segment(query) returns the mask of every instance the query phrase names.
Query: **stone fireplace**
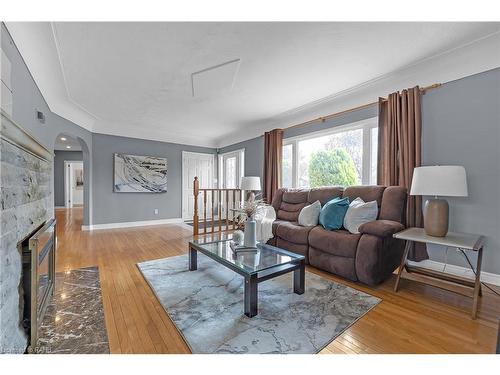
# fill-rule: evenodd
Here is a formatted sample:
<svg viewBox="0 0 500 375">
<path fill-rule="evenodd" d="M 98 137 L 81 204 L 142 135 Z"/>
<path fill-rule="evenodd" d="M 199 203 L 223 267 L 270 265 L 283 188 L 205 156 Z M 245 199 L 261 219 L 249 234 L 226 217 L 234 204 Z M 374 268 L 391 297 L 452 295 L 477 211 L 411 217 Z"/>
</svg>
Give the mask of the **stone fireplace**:
<svg viewBox="0 0 500 375">
<path fill-rule="evenodd" d="M 53 218 L 44 223 L 31 234 L 18 244 L 22 255 L 22 259 L 23 269 L 22 273 L 23 287 L 23 326 L 29 338 L 29 352 L 39 352 L 38 337 L 40 325 L 48 305 L 54 294 L 55 282 L 55 260 L 56 238 L 56 222 Z"/>
<path fill-rule="evenodd" d="M 22 243 L 39 229 L 50 223 L 54 213 L 51 186 L 53 155 L 18 125 L 13 122 L 6 113 L 2 111 L 1 116 L 0 139 L 0 179 L 1 183 L 0 196 L 0 316 L 0 353 L 24 353 L 27 348 L 29 338 L 23 326 L 24 311 L 26 307 L 24 301 Z"/>
</svg>

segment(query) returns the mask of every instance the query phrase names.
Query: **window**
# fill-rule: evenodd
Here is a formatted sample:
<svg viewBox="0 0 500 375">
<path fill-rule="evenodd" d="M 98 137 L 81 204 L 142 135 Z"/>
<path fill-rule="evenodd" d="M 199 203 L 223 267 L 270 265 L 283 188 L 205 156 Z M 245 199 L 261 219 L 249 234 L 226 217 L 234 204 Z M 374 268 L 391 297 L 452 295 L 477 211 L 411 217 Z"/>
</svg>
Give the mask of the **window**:
<svg viewBox="0 0 500 375">
<path fill-rule="evenodd" d="M 293 175 L 293 144 L 285 144 L 283 147 L 282 170 L 283 168 L 282 179 L 282 187 L 293 187 L 294 176 Z"/>
<path fill-rule="evenodd" d="M 240 184 L 241 177 L 244 176 L 244 149 L 239 150 L 226 153 L 219 155 L 219 188 L 238 188 Z"/>
<path fill-rule="evenodd" d="M 377 172 L 377 152 L 378 138 L 377 117 L 328 130 L 284 140 L 283 148 L 282 185 L 288 187 L 308 188 L 324 186 L 343 186 L 376 184 Z"/>
</svg>

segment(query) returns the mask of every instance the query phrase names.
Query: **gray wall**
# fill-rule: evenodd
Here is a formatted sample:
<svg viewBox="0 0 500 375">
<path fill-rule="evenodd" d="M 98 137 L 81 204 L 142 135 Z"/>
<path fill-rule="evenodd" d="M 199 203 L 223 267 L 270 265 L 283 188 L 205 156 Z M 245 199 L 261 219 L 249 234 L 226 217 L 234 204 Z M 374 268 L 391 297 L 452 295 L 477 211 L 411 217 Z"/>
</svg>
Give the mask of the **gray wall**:
<svg viewBox="0 0 500 375">
<path fill-rule="evenodd" d="M 94 217 L 93 223 L 98 224 L 149 220 L 175 218 L 180 218 L 182 214 L 181 192 L 182 188 L 182 151 L 202 152 L 215 154 L 215 149 L 191 146 L 107 135 L 94 133 L 92 143 L 93 167 Z M 168 165 L 167 184 L 167 193 L 114 193 L 113 188 L 113 153 L 120 153 L 166 157 Z M 159 215 L 154 215 L 154 208 L 159 208 Z"/>
<path fill-rule="evenodd" d="M 65 206 L 64 189 L 64 161 L 83 161 L 83 155 L 82 151 L 55 151 L 54 162 L 54 205 L 61 207 Z M 85 180 L 85 174 L 84 177 Z"/>
<path fill-rule="evenodd" d="M 378 116 L 378 108 L 376 103 L 375 105 L 361 109 L 348 112 L 334 117 L 323 122 L 317 122 L 287 129 L 284 132 L 284 139 L 323 130 L 359 121 Z"/>
<path fill-rule="evenodd" d="M 261 180 L 263 179 L 264 147 L 264 138 L 265 137 L 262 136 L 251 139 L 242 142 L 218 149 L 218 153 L 221 154 L 241 149 L 245 149 L 244 166 L 245 169 L 244 174 L 246 176 L 260 176 Z"/>
<path fill-rule="evenodd" d="M 462 165 L 466 168 L 469 188 L 469 198 L 449 198 L 450 208 L 450 230 L 482 234 L 487 236 L 488 241 L 483 260 L 483 271 L 500 274 L 500 200 L 498 196 L 500 192 L 500 68 L 444 84 L 439 88 L 427 92 L 422 98 L 423 124 L 423 165 L 443 164 Z M 377 104 L 364 109 L 347 113 L 329 120 L 286 130 L 283 137 L 287 138 L 370 118 L 378 115 Z M 246 150 L 245 161 L 246 175 L 254 174 L 262 176 L 263 162 L 263 136 L 222 148 L 220 153 L 242 148 Z M 463 256 L 453 251 L 448 253 L 448 263 L 461 266 L 467 266 Z M 445 258 L 443 248 L 429 247 L 430 259 L 443 262 Z M 472 259 L 475 263 L 475 255 Z"/>
<path fill-rule="evenodd" d="M 1 45 L 3 50 L 11 62 L 12 68 L 13 110 L 12 117 L 15 122 L 30 133 L 42 144 L 49 150 L 53 150 L 56 138 L 59 134 L 64 133 L 78 139 L 82 143 L 82 147 L 84 156 L 84 174 L 91 177 L 92 162 L 88 151 L 92 148 L 92 136 L 90 132 L 75 124 L 51 112 L 7 30 L 3 22 L 1 25 Z M 90 189 L 91 178 L 85 180 L 84 187 L 84 202 L 91 202 L 92 196 Z M 84 223 L 88 224 L 92 215 L 91 210 L 91 204 L 85 204 L 84 213 Z M 43 124 L 38 121 L 35 116 L 35 110 L 43 112 L 45 116 L 45 123 Z"/>
<path fill-rule="evenodd" d="M 447 198 L 450 205 L 450 229 L 452 230 L 486 235 L 488 243 L 483 256 L 483 271 L 500 274 L 500 151 L 500 68 L 448 83 L 435 90 L 430 91 L 423 96 L 423 165 L 443 164 L 460 165 L 466 168 L 469 193 L 467 198 Z M 461 255 L 451 250 L 448 256 L 449 263 L 463 266 L 467 265 Z M 429 248 L 431 260 L 444 261 L 444 249 Z"/>
<path fill-rule="evenodd" d="M 284 139 L 323 130 L 374 117 L 378 116 L 378 109 L 376 103 L 375 105 L 362 109 L 346 113 L 330 119 L 324 122 L 319 122 L 308 125 L 300 126 L 284 130 Z M 264 136 L 254 138 L 218 149 L 218 153 L 224 153 L 240 149 L 245 149 L 245 176 L 259 176 L 263 179 L 264 147 Z"/>
</svg>

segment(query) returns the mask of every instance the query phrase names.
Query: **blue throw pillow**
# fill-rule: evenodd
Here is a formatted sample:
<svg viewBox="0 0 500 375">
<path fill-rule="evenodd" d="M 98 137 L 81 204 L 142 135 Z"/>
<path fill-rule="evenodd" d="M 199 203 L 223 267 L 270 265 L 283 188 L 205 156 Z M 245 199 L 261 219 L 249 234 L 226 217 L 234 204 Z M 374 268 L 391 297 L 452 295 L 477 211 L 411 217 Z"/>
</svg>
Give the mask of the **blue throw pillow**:
<svg viewBox="0 0 500 375">
<path fill-rule="evenodd" d="M 322 208 L 319 217 L 319 222 L 325 229 L 330 230 L 340 229 L 342 227 L 345 215 L 349 206 L 349 199 L 337 197 L 327 202 Z"/>
</svg>

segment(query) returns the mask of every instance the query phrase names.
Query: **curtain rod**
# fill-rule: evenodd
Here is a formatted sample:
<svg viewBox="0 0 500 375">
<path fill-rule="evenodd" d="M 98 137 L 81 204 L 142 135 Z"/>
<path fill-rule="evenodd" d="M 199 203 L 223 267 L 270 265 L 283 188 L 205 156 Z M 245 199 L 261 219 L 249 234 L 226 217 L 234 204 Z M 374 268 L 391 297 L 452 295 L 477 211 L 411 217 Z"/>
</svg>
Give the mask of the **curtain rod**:
<svg viewBox="0 0 500 375">
<path fill-rule="evenodd" d="M 299 127 L 320 121 L 320 122 L 324 122 L 329 119 L 339 116 L 343 114 L 362 109 L 378 104 L 378 101 L 365 104 L 342 111 L 327 115 L 323 116 L 310 120 L 297 124 L 290 126 L 284 129 L 291 129 Z M 437 83 L 421 88 L 420 90 L 422 94 L 430 90 L 440 87 L 443 83 Z M 385 97 L 382 101 L 388 101 Z"/>
</svg>

